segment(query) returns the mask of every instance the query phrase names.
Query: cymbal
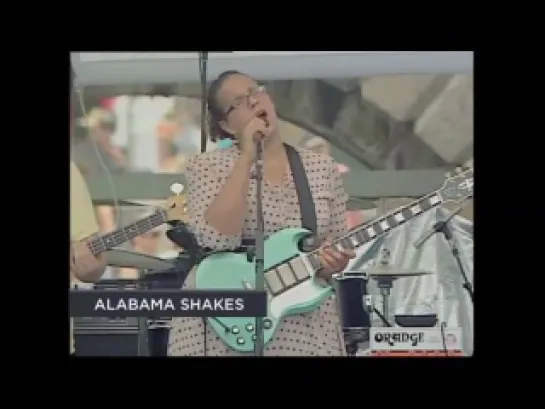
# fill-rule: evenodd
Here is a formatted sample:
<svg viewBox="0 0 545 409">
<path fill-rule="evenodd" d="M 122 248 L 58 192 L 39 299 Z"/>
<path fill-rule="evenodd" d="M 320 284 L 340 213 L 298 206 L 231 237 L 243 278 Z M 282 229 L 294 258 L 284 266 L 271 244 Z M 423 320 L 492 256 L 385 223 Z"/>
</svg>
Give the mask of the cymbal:
<svg viewBox="0 0 545 409">
<path fill-rule="evenodd" d="M 141 270 L 159 270 L 171 268 L 175 265 L 171 261 L 162 259 L 141 253 L 117 249 L 105 251 L 107 265 L 116 267 L 133 268 Z"/>
<path fill-rule="evenodd" d="M 370 268 L 367 272 L 369 276 L 374 278 L 387 277 L 394 277 L 398 278 L 407 277 L 415 277 L 419 276 L 432 274 L 432 272 L 430 271 L 411 269 L 406 269 L 400 268 L 393 266 L 376 266 Z"/>
<path fill-rule="evenodd" d="M 409 269 L 404 269 L 399 267 L 391 266 L 374 266 L 367 269 L 363 269 L 359 271 L 348 271 L 344 273 L 360 273 L 365 274 L 370 277 L 376 278 L 387 277 L 395 278 L 410 277 L 415 277 L 425 275 L 432 274 L 432 272 L 423 270 Z"/>
</svg>

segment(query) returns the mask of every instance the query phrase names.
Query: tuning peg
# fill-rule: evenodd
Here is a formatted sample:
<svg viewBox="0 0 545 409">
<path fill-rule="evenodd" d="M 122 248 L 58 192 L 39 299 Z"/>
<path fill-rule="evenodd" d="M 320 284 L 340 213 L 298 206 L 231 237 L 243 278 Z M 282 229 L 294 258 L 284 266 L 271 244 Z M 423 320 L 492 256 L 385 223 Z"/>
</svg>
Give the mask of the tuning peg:
<svg viewBox="0 0 545 409">
<path fill-rule="evenodd" d="M 170 186 L 170 191 L 176 195 L 179 195 L 183 192 L 184 188 L 185 187 L 181 184 L 179 183 L 175 183 Z"/>
</svg>

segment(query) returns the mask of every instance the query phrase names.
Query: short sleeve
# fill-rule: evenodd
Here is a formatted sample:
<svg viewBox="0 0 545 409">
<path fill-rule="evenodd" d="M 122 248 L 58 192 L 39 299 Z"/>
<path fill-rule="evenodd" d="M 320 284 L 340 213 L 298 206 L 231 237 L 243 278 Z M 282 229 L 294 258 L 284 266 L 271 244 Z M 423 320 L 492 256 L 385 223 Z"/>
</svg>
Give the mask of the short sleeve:
<svg viewBox="0 0 545 409">
<path fill-rule="evenodd" d="M 337 238 L 347 233 L 346 208 L 348 197 L 345 191 L 343 180 L 336 163 L 332 159 L 330 169 L 330 186 L 332 197 L 331 205 L 330 234 L 331 238 Z"/>
<path fill-rule="evenodd" d="M 195 235 L 199 243 L 202 247 L 209 248 L 213 250 L 233 250 L 240 246 L 242 233 L 234 235 L 224 234 L 218 231 L 207 223 L 204 217 L 205 212 L 211 203 L 219 193 L 227 178 L 220 178 L 215 170 L 215 168 L 212 158 L 206 154 L 193 157 L 187 161 L 184 175 L 186 176 L 187 188 L 186 205 L 187 207 L 189 227 Z"/>
<path fill-rule="evenodd" d="M 98 232 L 99 229 L 90 195 L 86 184 L 77 166 L 72 162 L 70 162 L 70 220 L 71 224 L 70 229 L 71 240 L 82 240 Z"/>
</svg>

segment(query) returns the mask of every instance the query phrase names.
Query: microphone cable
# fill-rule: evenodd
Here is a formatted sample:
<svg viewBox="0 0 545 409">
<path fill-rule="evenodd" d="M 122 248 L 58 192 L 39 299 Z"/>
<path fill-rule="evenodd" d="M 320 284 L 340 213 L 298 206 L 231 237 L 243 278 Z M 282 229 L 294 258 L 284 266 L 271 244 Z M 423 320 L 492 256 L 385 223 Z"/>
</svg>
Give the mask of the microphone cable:
<svg viewBox="0 0 545 409">
<path fill-rule="evenodd" d="M 208 52 L 204 51 L 199 53 L 199 71 L 201 86 L 201 153 L 206 152 L 207 138 L 206 124 L 207 112 L 207 100 L 206 96 L 207 92 L 207 74 Z"/>
<path fill-rule="evenodd" d="M 206 96 L 207 90 L 207 70 L 208 52 L 204 51 L 198 53 L 199 74 L 201 87 L 201 153 L 206 152 L 207 134 L 206 129 L 207 107 L 207 100 Z M 204 335 L 203 346 L 205 358 L 208 354 L 207 335 L 208 330 L 207 318 L 203 316 Z"/>
</svg>

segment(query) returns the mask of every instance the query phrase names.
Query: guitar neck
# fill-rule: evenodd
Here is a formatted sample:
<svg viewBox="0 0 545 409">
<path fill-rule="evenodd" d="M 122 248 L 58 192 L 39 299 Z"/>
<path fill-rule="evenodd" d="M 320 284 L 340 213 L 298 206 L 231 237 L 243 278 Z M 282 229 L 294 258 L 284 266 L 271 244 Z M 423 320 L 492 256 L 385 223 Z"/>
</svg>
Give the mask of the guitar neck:
<svg viewBox="0 0 545 409">
<path fill-rule="evenodd" d="M 411 219 L 441 204 L 443 201 L 440 194 L 436 191 L 394 211 L 369 223 L 365 223 L 351 230 L 344 236 L 335 240 L 333 243 L 337 248 L 350 249 L 354 250 L 370 242 L 382 234 L 392 230 Z M 319 257 L 319 253 L 316 251 L 309 254 L 309 259 L 314 268 L 319 269 L 322 265 Z"/>
<path fill-rule="evenodd" d="M 167 221 L 167 215 L 164 210 L 160 210 L 149 216 L 139 220 L 124 227 L 107 234 L 96 237 L 89 242 L 89 248 L 95 256 L 101 253 L 119 245 L 151 230 L 161 225 Z"/>
</svg>

